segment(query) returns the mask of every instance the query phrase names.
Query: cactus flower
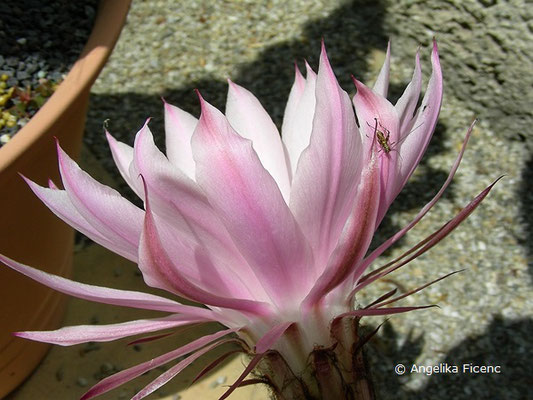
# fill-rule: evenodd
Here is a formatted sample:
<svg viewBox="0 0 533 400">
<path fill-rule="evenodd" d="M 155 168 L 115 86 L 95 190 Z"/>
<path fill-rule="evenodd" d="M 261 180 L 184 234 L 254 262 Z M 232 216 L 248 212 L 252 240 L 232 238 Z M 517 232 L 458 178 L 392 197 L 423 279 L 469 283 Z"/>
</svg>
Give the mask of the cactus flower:
<svg viewBox="0 0 533 400">
<path fill-rule="evenodd" d="M 390 51 L 372 89 L 354 78 L 357 93 L 353 99 L 338 85 L 323 44 L 317 74 L 307 65 L 305 78 L 296 67 L 294 83 L 290 92 L 280 133 L 256 96 L 230 80 L 225 115 L 198 95 L 201 107 L 200 119 L 165 102 L 166 156 L 156 147 L 147 122 L 137 133 L 133 147 L 118 141 L 106 132 L 113 158 L 123 178 L 144 202 L 144 208 L 137 207 L 114 190 L 92 179 L 57 145 L 63 190 L 51 182 L 44 188 L 25 178 L 36 195 L 60 218 L 96 242 L 138 264 L 146 285 L 167 291 L 169 297 L 84 284 L 48 274 L 0 255 L 0 262 L 51 288 L 82 299 L 115 305 L 167 312 L 165 317 L 98 326 L 73 326 L 45 332 L 17 332 L 18 337 L 66 346 L 87 342 L 103 342 L 136 335 L 143 335 L 188 325 L 217 321 L 226 328 L 110 376 L 93 386 L 82 398 L 93 398 L 164 364 L 180 360 L 133 396 L 139 400 L 161 387 L 200 356 L 225 343 L 233 341 L 250 356 L 248 366 L 221 398 L 225 398 L 241 384 L 260 382 L 270 386 L 273 397 L 288 399 L 362 399 L 369 390 L 362 381 L 360 348 L 364 341 L 357 329 L 360 318 L 401 313 L 429 306 L 413 307 L 390 305 L 422 288 L 400 295 L 390 292 L 361 308 L 354 306 L 358 291 L 424 253 L 449 233 L 477 207 L 493 186 L 486 188 L 449 222 L 402 256 L 369 272 L 379 255 L 412 228 L 440 198 L 457 169 L 472 127 L 443 187 L 407 226 L 369 253 L 370 242 L 385 213 L 415 169 L 427 147 L 436 124 L 442 100 L 442 76 L 435 42 L 431 54 L 432 72 L 420 107 L 421 69 L 418 53 L 411 82 L 395 105 L 386 100 L 389 77 Z M 190 299 L 199 306 L 181 304 L 179 298 Z M 244 380 L 253 369 L 260 378 Z"/>
</svg>

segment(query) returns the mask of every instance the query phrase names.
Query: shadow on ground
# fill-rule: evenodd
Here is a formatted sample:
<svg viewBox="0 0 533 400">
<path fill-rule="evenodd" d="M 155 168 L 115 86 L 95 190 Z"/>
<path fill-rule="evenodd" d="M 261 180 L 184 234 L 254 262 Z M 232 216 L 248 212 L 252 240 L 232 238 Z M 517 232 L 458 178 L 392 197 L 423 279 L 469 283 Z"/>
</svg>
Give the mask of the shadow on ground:
<svg viewBox="0 0 533 400">
<path fill-rule="evenodd" d="M 440 366 L 441 371 L 445 371 L 445 366 L 449 367 L 448 373 L 435 373 L 429 376 L 427 381 L 421 389 L 413 390 L 406 387 L 412 367 L 424 344 L 424 336 L 406 338 L 401 345 L 397 344 L 398 338 L 391 326 L 385 326 L 382 334 L 367 347 L 367 354 L 369 358 L 376 391 L 382 399 L 414 400 L 435 399 L 527 399 L 530 393 L 530 373 L 533 367 L 533 349 L 529 342 L 527 333 L 533 330 L 533 322 L 529 319 L 507 320 L 496 315 L 485 334 L 471 337 L 451 349 L 442 360 Z M 501 373 L 469 373 L 470 363 L 474 366 L 499 366 Z M 406 367 L 406 375 L 398 376 L 393 369 L 399 362 Z M 457 366 L 457 373 L 453 372 L 453 366 Z M 439 344 L 432 344 L 436 349 Z"/>
</svg>

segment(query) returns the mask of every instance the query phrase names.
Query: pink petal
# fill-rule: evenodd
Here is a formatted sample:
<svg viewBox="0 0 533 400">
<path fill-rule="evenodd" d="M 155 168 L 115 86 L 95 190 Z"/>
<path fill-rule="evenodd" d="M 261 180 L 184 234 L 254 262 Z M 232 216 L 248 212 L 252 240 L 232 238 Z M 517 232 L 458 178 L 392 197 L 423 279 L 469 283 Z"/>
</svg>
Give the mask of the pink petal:
<svg viewBox="0 0 533 400">
<path fill-rule="evenodd" d="M 133 148 L 126 144 L 118 141 L 106 131 L 106 136 L 112 155 L 114 161 L 121 175 L 125 181 L 139 197 L 141 197 L 142 191 L 142 185 L 140 185 L 137 176 L 139 175 L 134 173 L 132 175 L 131 167 L 133 160 Z"/>
<path fill-rule="evenodd" d="M 398 193 L 405 184 L 420 161 L 428 145 L 435 128 L 440 110 L 442 99 L 443 88 L 442 75 L 436 42 L 434 41 L 433 49 L 431 58 L 432 64 L 432 72 L 425 95 L 416 116 L 412 120 L 410 127 L 412 130 L 398 146 L 401 154 L 402 160 L 396 187 L 394 193 Z"/>
<path fill-rule="evenodd" d="M 390 39 L 387 46 L 386 56 L 384 63 L 376 80 L 373 87 L 374 92 L 386 98 L 388 90 L 389 82 L 390 63 L 391 49 L 391 44 Z"/>
<path fill-rule="evenodd" d="M 138 134 L 135 141 L 135 163 L 147 186 L 150 197 L 150 204 L 156 223 L 162 246 L 171 260 L 179 260 L 186 277 L 204 281 L 204 289 L 220 294 L 231 295 L 235 297 L 262 300 L 267 300 L 268 296 L 247 262 L 236 248 L 232 239 L 223 224 L 213 210 L 206 197 L 196 183 L 176 169 L 156 147 L 151 133 L 146 125 Z"/>
<path fill-rule="evenodd" d="M 355 120 L 355 116 L 348 95 L 339 87 L 329 62 L 323 45 L 321 54 L 319 71 L 316 86 L 316 106 L 310 145 L 302 152 L 293 181 L 290 207 L 313 249 L 316 266 L 308 265 L 307 269 L 314 281 L 322 271 L 330 254 L 337 242 L 352 206 L 362 164 L 361 157 L 360 135 Z"/>
<path fill-rule="evenodd" d="M 60 171 L 64 186 L 72 203 L 81 215 L 108 240 L 135 247 L 138 246 L 142 225 L 143 211 L 124 198 L 115 190 L 99 183 L 79 168 L 79 166 L 57 145 Z"/>
<path fill-rule="evenodd" d="M 146 293 L 126 290 L 122 290 L 103 287 L 76 282 L 68 279 L 53 275 L 17 262 L 0 254 L 0 261 L 9 267 L 25 275 L 34 280 L 60 292 L 76 297 L 87 300 L 106 304 L 151 310 L 178 313 L 182 313 L 188 316 L 198 317 L 208 319 L 216 319 L 216 314 L 209 310 L 197 307 L 184 305 L 162 297 Z"/>
<path fill-rule="evenodd" d="M 211 293 L 193 283 L 183 272 L 183 267 L 180 263 L 180 259 L 170 259 L 162 244 L 149 203 L 147 200 L 145 219 L 143 232 L 141 238 L 139 253 L 139 267 L 143 273 L 145 281 L 148 285 L 176 293 L 194 301 L 208 305 L 239 310 L 256 315 L 261 315 L 269 313 L 270 307 L 264 303 L 231 297 L 224 297 Z"/>
<path fill-rule="evenodd" d="M 297 116 L 297 108 L 300 101 L 304 92 L 306 85 L 306 80 L 301 73 L 296 63 L 295 65 L 295 76 L 293 85 L 292 85 L 288 100 L 285 108 L 282 127 L 282 132 L 284 132 L 286 124 Z"/>
<path fill-rule="evenodd" d="M 304 149 L 309 145 L 312 129 L 313 119 L 315 112 L 316 96 L 315 98 L 316 82 L 316 74 L 306 62 L 307 75 L 303 92 L 299 95 L 289 96 L 289 100 L 283 122 L 282 129 L 282 140 L 286 147 L 288 157 L 290 165 L 291 177 L 294 177 L 300 157 Z M 295 82 L 295 85 L 300 86 L 302 82 Z M 298 93 L 302 90 L 298 88 Z M 297 74 L 296 80 L 299 79 Z"/>
<path fill-rule="evenodd" d="M 412 121 L 415 109 L 419 98 L 422 80 L 419 51 L 417 51 L 415 59 L 415 67 L 411 81 L 398 101 L 395 106 L 398 115 L 400 119 L 400 140 L 408 134 Z"/>
<path fill-rule="evenodd" d="M 195 164 L 192 155 L 192 151 L 190 141 L 194 130 L 198 121 L 195 117 L 179 108 L 167 103 L 163 99 L 165 111 L 165 127 L 166 153 L 169 160 L 172 164 L 178 168 L 190 178 L 194 180 L 195 174 Z"/>
<path fill-rule="evenodd" d="M 24 177 L 23 178 L 30 188 L 45 205 L 57 216 L 68 224 L 84 234 L 96 242 L 118 254 L 134 262 L 137 262 L 137 247 L 123 240 L 114 240 L 105 236 L 89 223 L 78 211 L 74 206 L 65 190 L 60 190 L 54 185 L 49 188 L 42 187 Z"/>
<path fill-rule="evenodd" d="M 133 367 L 123 370 L 100 381 L 82 396 L 80 400 L 86 400 L 107 392 L 141 375 L 146 372 L 156 368 L 179 357 L 196 350 L 224 336 L 236 331 L 236 329 L 227 329 L 210 335 L 204 336 L 170 352 Z"/>
<path fill-rule="evenodd" d="M 200 97 L 202 112 L 199 123 L 192 140 L 193 151 L 197 166 L 197 181 L 207 195 L 212 206 L 216 210 L 241 253 L 246 259 L 272 300 L 277 305 L 283 305 L 291 301 L 309 287 L 311 280 L 306 272 L 312 263 L 312 256 L 304 237 L 282 196 L 277 184 L 261 164 L 249 140 L 243 138 L 234 131 L 220 112 Z"/>
<path fill-rule="evenodd" d="M 388 136 L 388 143 L 391 150 L 387 152 L 379 142 L 380 149 L 381 171 L 381 185 L 380 208 L 378 212 L 377 225 L 380 223 L 394 198 L 391 194 L 391 189 L 396 188 L 397 173 L 398 153 L 394 146 L 398 144 L 400 132 L 399 119 L 395 108 L 387 99 L 376 93 L 354 78 L 357 92 L 353 100 L 356 110 L 357 117 L 362 131 L 364 133 L 363 138 L 364 148 L 366 149 L 377 140 L 377 130 L 381 131 L 384 135 Z"/>
<path fill-rule="evenodd" d="M 19 332 L 15 333 L 15 336 L 31 340 L 65 346 L 69 346 L 89 342 L 105 342 L 119 339 L 130 336 L 167 329 L 199 322 L 205 322 L 205 319 L 173 315 L 168 317 L 155 319 L 139 320 L 107 325 L 83 325 L 67 327 L 52 331 L 39 331 Z"/>
<path fill-rule="evenodd" d="M 257 98 L 250 92 L 244 88 L 228 80 L 229 86 L 225 115 L 233 129 L 241 136 L 252 141 L 252 146 L 263 166 L 272 176 L 276 182 L 287 204 L 290 194 L 290 185 L 289 174 L 285 157 L 285 153 L 278 130 L 269 115 L 264 109 Z"/>
<path fill-rule="evenodd" d="M 352 274 L 355 268 L 366 253 L 373 236 L 379 204 L 380 188 L 378 158 L 375 148 L 370 158 L 366 163 L 357 192 L 355 203 L 338 243 L 329 260 L 326 268 L 311 291 L 302 304 L 302 308 L 304 312 L 308 311 L 325 297 L 330 292 Z"/>
</svg>

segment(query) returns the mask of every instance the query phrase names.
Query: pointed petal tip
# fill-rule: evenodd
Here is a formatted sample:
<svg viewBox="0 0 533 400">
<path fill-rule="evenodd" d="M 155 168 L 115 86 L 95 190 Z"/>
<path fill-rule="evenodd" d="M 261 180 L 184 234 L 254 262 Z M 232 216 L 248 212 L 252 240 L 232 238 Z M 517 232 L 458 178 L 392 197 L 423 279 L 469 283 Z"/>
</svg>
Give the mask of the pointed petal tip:
<svg viewBox="0 0 533 400">
<path fill-rule="evenodd" d="M 199 89 L 194 89 L 194 90 L 198 97 L 198 99 L 200 103 L 200 119 L 202 119 L 204 115 L 204 112 L 207 111 L 207 107 L 208 103 L 207 102 L 203 97 L 200 92 Z"/>
<path fill-rule="evenodd" d="M 116 144 L 117 142 L 117 141 L 110 133 L 106 128 L 105 130 L 105 135 L 107 140 L 110 145 L 112 144 Z"/>
<path fill-rule="evenodd" d="M 438 58 L 438 48 L 437 41 L 435 37 L 433 37 L 433 41 L 432 54 Z"/>
<path fill-rule="evenodd" d="M 351 75 L 351 78 L 357 90 L 364 89 L 366 86 L 353 75 Z"/>
</svg>

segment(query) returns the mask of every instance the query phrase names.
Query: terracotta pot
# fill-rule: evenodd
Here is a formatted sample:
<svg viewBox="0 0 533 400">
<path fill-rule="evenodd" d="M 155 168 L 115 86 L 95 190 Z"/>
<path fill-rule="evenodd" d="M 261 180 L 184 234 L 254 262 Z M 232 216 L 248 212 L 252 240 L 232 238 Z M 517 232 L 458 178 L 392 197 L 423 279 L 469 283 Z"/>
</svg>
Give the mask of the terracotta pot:
<svg viewBox="0 0 533 400">
<path fill-rule="evenodd" d="M 54 94 L 24 128 L 0 149 L 0 253 L 16 260 L 54 274 L 65 276 L 70 275 L 72 263 L 73 230 L 55 216 L 37 199 L 18 174 L 18 172 L 45 186 L 49 177 L 59 182 L 54 136 L 58 138 L 62 146 L 70 156 L 76 157 L 80 150 L 90 89 L 113 49 L 125 21 L 131 0 L 100 1 L 100 3 L 93 30 L 80 57 Z M 0 264 L 0 346 L 0 398 L 6 395 L 28 376 L 45 354 L 49 346 L 13 337 L 11 332 L 22 330 L 45 330 L 58 328 L 62 318 L 66 297 L 42 286 Z"/>
</svg>

